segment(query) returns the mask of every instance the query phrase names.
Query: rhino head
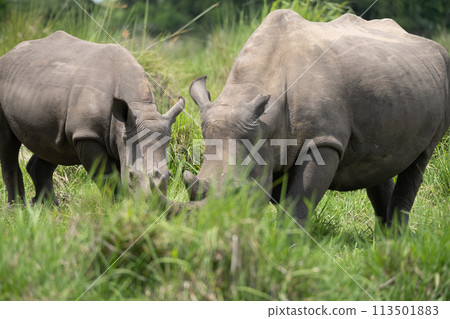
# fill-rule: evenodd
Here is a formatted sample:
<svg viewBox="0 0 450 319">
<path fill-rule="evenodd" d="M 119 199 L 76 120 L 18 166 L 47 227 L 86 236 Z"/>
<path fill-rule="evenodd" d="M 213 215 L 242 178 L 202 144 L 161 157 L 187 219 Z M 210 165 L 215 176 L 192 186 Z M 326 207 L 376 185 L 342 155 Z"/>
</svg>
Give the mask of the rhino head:
<svg viewBox="0 0 450 319">
<path fill-rule="evenodd" d="M 164 114 L 159 113 L 155 104 L 151 103 L 134 102 L 128 103 L 118 98 L 114 98 L 113 109 L 113 117 L 116 121 L 116 142 L 120 164 L 121 178 L 124 185 L 129 185 L 133 189 L 137 189 L 146 191 L 150 190 L 151 182 L 163 193 L 165 194 L 167 190 L 167 186 L 170 173 L 168 166 L 167 151 L 171 137 L 171 127 L 179 113 L 184 110 L 185 102 L 181 96 L 177 103 L 173 106 Z"/>
<path fill-rule="evenodd" d="M 260 119 L 271 96 L 258 95 L 247 101 L 239 100 L 239 96 L 231 99 L 227 98 L 225 103 L 219 98 L 213 102 L 211 102 L 209 93 L 206 88 L 206 76 L 196 80 L 191 84 L 190 91 L 191 96 L 200 109 L 202 121 L 202 131 L 205 142 L 205 158 L 197 177 L 188 171 L 184 171 L 184 182 L 192 200 L 200 200 L 204 198 L 213 183 L 219 193 L 224 191 L 223 187 L 225 180 L 230 180 L 238 188 L 253 178 L 266 187 L 271 185 L 272 179 L 272 165 L 270 159 L 271 154 L 270 146 L 265 137 L 267 131 Z M 258 149 L 258 156 L 252 156 L 251 152 L 253 145 Z M 209 143 L 209 141 L 217 141 L 217 143 Z M 216 156 L 208 156 L 214 154 Z"/>
</svg>

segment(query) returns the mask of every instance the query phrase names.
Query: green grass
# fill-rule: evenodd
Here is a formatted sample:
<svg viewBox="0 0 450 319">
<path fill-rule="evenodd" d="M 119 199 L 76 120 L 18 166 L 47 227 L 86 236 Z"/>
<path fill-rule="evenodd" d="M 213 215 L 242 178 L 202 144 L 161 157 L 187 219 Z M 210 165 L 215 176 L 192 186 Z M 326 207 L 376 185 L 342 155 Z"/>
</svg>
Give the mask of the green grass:
<svg viewBox="0 0 450 319">
<path fill-rule="evenodd" d="M 307 230 L 317 243 L 274 207 L 259 203 L 257 194 L 252 195 L 245 191 L 208 202 L 203 209 L 166 220 L 152 198 L 132 197 L 114 203 L 102 196 L 82 167 L 59 167 L 54 177 L 57 195 L 61 200 L 61 206 L 16 206 L 11 210 L 4 210 L 7 196 L 4 184 L 0 184 L 0 300 L 75 300 L 141 235 L 145 234 L 82 296 L 81 300 L 351 300 L 367 300 L 371 299 L 330 257 L 337 261 L 375 300 L 450 300 L 450 160 L 449 151 L 450 137 L 448 133 L 437 149 L 428 167 L 411 215 L 409 231 L 400 236 L 383 234 L 374 230 L 374 215 L 364 191 L 343 193 L 328 192 L 311 218 Z M 217 97 L 225 82 L 235 57 L 246 40 L 260 22 L 262 12 L 256 12 L 235 22 L 230 19 L 215 27 L 203 36 L 186 35 L 158 45 L 147 51 L 138 44 L 142 42 L 141 36 L 121 37 L 122 29 L 112 32 L 126 47 L 134 46 L 134 54 L 147 71 L 174 97 L 182 95 L 187 99 L 187 111 L 199 122 L 199 112 L 187 93 L 189 84 L 197 76 L 208 74 L 208 86 L 213 98 Z M 12 9 L 7 20 L 0 23 L 0 49 L 3 54 L 22 40 L 44 36 L 59 28 L 87 39 L 100 42 L 110 41 L 90 21 L 80 16 L 73 20 L 73 12 L 62 13 L 50 22 L 44 22 L 36 11 L 30 10 L 25 17 Z M 192 163 L 192 139 L 201 137 L 200 129 L 189 115 L 182 114 L 173 128 L 171 167 L 174 174 L 169 185 L 169 196 L 180 201 L 188 199 L 180 178 L 183 169 L 198 170 Z M 30 154 L 24 149 L 20 158 L 28 198 L 34 196 L 31 180 L 24 169 Z M 150 80 L 160 108 L 165 111 L 174 102 Z M 437 34 L 436 39 L 450 49 L 448 31 Z M 108 25 L 108 14 L 100 10 L 93 14 Z M 131 17 L 129 29 L 133 30 L 133 21 Z"/>
</svg>

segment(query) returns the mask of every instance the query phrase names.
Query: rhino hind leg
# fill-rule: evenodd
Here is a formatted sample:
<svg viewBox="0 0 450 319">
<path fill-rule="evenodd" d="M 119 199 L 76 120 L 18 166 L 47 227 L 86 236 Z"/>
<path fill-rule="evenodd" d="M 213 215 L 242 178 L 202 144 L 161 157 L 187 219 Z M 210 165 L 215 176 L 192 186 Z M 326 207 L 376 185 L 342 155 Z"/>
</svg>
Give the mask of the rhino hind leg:
<svg viewBox="0 0 450 319">
<path fill-rule="evenodd" d="M 21 145 L 21 143 L 13 133 L 10 128 L 0 108 L 0 160 L 3 180 L 7 189 L 8 197 L 8 203 L 11 204 L 17 199 L 24 202 L 24 187 L 22 175 L 18 160 L 18 156 Z"/>
<path fill-rule="evenodd" d="M 57 166 L 58 165 L 46 161 L 42 159 L 35 155 L 33 155 L 30 159 L 26 167 L 27 171 L 31 177 L 35 187 L 36 193 L 35 197 L 31 201 L 31 203 L 34 204 L 40 200 L 46 200 L 53 199 L 54 204 L 58 206 L 58 202 L 54 193 L 53 186 L 53 174 Z"/>
<path fill-rule="evenodd" d="M 398 175 L 397 181 L 391 198 L 389 202 L 387 213 L 387 225 L 391 227 L 395 215 L 399 224 L 407 224 L 409 219 L 409 213 L 413 205 L 416 196 L 422 182 L 423 174 L 434 150 L 428 147 L 407 169 Z"/>
<path fill-rule="evenodd" d="M 381 184 L 369 187 L 366 190 L 369 198 L 373 207 L 374 207 L 375 215 L 380 218 L 382 223 L 385 224 L 388 222 L 388 206 L 394 190 L 395 185 L 392 179 L 390 179 L 385 182 Z"/>
</svg>

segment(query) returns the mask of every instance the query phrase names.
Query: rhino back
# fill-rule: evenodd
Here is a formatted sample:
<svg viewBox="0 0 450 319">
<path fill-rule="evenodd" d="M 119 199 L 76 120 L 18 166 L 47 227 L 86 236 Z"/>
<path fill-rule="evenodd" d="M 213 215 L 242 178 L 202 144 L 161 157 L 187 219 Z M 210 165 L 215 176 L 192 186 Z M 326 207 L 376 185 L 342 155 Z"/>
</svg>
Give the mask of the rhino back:
<svg viewBox="0 0 450 319">
<path fill-rule="evenodd" d="M 335 182 L 336 188 L 351 189 L 361 187 L 369 179 L 375 183 L 399 173 L 411 164 L 424 149 L 441 137 L 449 127 L 448 55 L 444 48 L 430 40 L 409 34 L 390 19 L 366 21 L 349 13 L 329 23 L 309 22 L 290 10 L 279 10 L 270 14 L 245 44 L 236 60 L 225 87 L 218 99 L 222 104 L 234 104 L 227 101 L 249 100 L 257 94 L 270 94 L 271 98 L 267 107 L 278 110 L 267 111 L 261 118 L 272 131 L 272 138 L 294 138 L 299 141 L 297 149 L 289 151 L 287 167 L 292 166 L 305 138 L 313 138 L 318 144 L 333 145 L 342 155 Z M 359 181 L 355 180 L 355 176 L 361 176 Z"/>
<path fill-rule="evenodd" d="M 0 104 L 9 124 L 19 140 L 34 152 L 44 158 L 57 154 L 60 162 L 70 164 L 75 155 L 73 147 L 74 141 L 85 138 L 96 139 L 108 147 L 110 143 L 111 109 L 113 95 L 129 102 L 141 102 L 154 100 L 143 70 L 129 52 L 117 45 L 92 43 L 75 38 L 62 31 L 58 31 L 47 38 L 20 43 L 11 51 L 0 58 Z"/>
<path fill-rule="evenodd" d="M 334 189 L 351 189 L 369 186 L 380 183 L 404 170 L 427 148 L 433 149 L 445 133 L 449 125 L 448 83 L 448 54 L 442 46 L 430 40 L 407 33 L 391 19 L 366 21 L 353 15 L 345 15 L 328 25 L 336 28 L 342 36 L 324 56 L 323 63 L 332 66 L 331 81 L 322 81 L 321 85 L 332 88 L 332 98 L 324 107 L 326 112 L 331 105 L 340 104 L 340 117 L 335 114 L 333 129 L 338 132 L 343 122 L 348 127 L 347 134 L 342 141 L 345 150 L 333 184 Z M 324 130 L 326 135 L 332 133 Z"/>
</svg>

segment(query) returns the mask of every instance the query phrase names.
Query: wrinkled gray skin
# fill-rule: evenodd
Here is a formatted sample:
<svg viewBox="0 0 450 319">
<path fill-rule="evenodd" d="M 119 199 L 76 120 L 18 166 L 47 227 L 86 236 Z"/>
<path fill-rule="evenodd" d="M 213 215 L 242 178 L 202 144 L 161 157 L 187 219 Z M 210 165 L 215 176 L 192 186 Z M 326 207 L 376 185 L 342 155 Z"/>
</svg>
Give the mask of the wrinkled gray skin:
<svg viewBox="0 0 450 319">
<path fill-rule="evenodd" d="M 140 170 L 133 168 L 134 162 L 126 163 L 125 140 L 147 130 L 161 134 L 149 146 L 159 141 L 162 137 L 171 135 L 171 125 L 184 107 L 183 98 L 164 115 L 159 114 L 144 71 L 130 53 L 118 45 L 92 43 L 78 39 L 62 31 L 58 31 L 43 39 L 23 42 L 0 58 L 0 158 L 3 178 L 8 192 L 8 203 L 19 197 L 24 200 L 24 188 L 18 161 L 19 147 L 23 144 L 34 153 L 27 165 L 27 171 L 31 176 L 36 189 L 36 196 L 31 202 L 36 201 L 40 195 L 47 199 L 53 193 L 52 175 L 57 165 L 70 165 L 81 164 L 89 171 L 93 170 L 94 178 L 98 180 L 101 165 L 104 165 L 103 182 L 112 177 L 114 172 L 120 173 L 123 180 L 143 189 L 149 189 L 149 177 L 153 178 L 153 183 L 165 193 L 169 172 L 167 164 L 157 168 L 155 164 L 166 158 L 166 142 L 156 150 L 153 159 L 145 153 L 140 157 L 146 165 Z"/>
<path fill-rule="evenodd" d="M 254 165 L 250 175 L 267 190 L 275 201 L 280 201 L 281 186 L 272 184 L 286 173 L 288 180 L 286 198 L 293 206 L 295 217 L 301 222 L 307 218 L 305 199 L 311 200 L 314 208 L 328 189 L 346 191 L 365 188 L 376 213 L 384 223 L 391 224 L 395 212 L 409 212 L 412 206 L 422 180 L 422 175 L 435 147 L 447 131 L 450 122 L 449 57 L 445 49 L 433 41 L 409 34 L 390 19 L 367 21 L 349 13 L 329 23 L 309 22 L 290 10 L 278 10 L 269 15 L 246 43 L 236 60 L 223 91 L 215 101 L 211 103 L 203 77 L 191 83 L 190 93 L 201 112 L 204 139 L 248 139 L 255 145 L 258 137 L 268 139 L 297 139 L 297 146 L 288 146 L 287 165 L 280 165 L 280 147 L 265 143 L 258 153 L 267 161 L 267 166 Z M 205 160 L 197 177 L 188 172 L 184 174 L 186 187 L 192 186 L 191 199 L 204 197 L 211 183 L 221 181 L 234 167 L 232 174 L 237 179 L 245 167 L 228 165 L 228 146 L 224 141 L 224 161 Z M 305 139 L 313 139 L 326 165 L 321 167 L 316 161 L 306 162 L 302 165 L 294 165 Z M 398 214 L 400 222 L 408 222 L 408 213 Z M 320 60 L 308 70 L 312 63 L 327 50 Z M 207 146 L 205 153 L 215 153 L 214 146 L 210 151 Z M 398 178 L 395 185 L 392 179 L 396 174 Z M 241 142 L 236 145 L 242 150 Z"/>
</svg>

